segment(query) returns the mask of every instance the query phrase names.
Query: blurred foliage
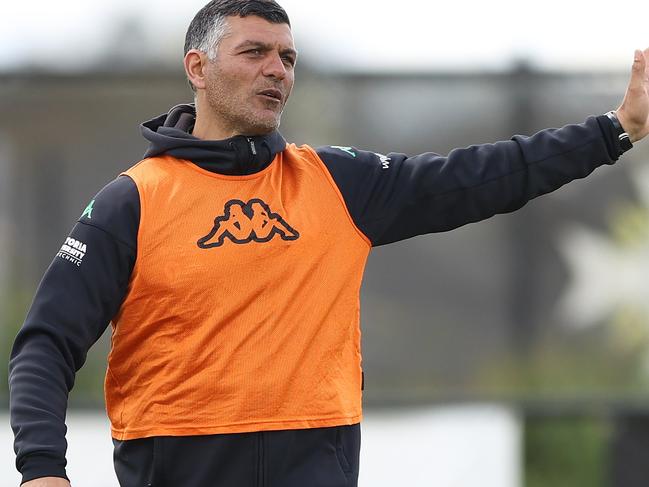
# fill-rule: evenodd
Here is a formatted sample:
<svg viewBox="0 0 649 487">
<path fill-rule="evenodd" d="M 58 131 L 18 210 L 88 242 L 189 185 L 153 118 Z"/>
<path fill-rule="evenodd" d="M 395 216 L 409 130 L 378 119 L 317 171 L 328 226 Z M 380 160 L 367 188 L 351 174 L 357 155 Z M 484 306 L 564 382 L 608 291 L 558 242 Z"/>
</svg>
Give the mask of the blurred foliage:
<svg viewBox="0 0 649 487">
<path fill-rule="evenodd" d="M 0 296 L 0 395 L 3 405 L 7 404 L 8 392 L 8 368 L 11 351 L 15 337 L 23 322 L 27 310 L 32 298 L 32 291 L 21 288 L 18 286 L 3 291 Z"/>
<path fill-rule="evenodd" d="M 596 394 L 603 398 L 608 397 L 623 398 L 649 396 L 649 319 L 646 304 L 631 296 L 628 301 L 619 302 L 614 310 L 598 324 L 582 329 L 571 329 L 548 326 L 535 339 L 534 347 L 523 354 L 514 350 L 510 356 L 495 360 L 490 367 L 478 372 L 475 381 L 476 389 L 493 394 L 526 398 L 575 398 Z M 646 249 L 649 245 L 649 209 L 644 205 L 648 203 L 619 202 L 611 208 L 607 217 L 607 235 L 610 241 L 622 253 Z"/>
<path fill-rule="evenodd" d="M 567 418 L 526 418 L 524 441 L 524 463 L 525 487 L 603 487 L 608 484 L 607 459 L 608 444 L 611 434 L 611 427 L 605 420 L 597 418 Z"/>
<path fill-rule="evenodd" d="M 649 380 L 645 368 L 647 357 L 647 337 L 640 332 L 636 321 L 629 319 L 623 325 L 597 328 L 579 332 L 556 333 L 543 341 L 525 356 L 509 356 L 493 362 L 491 367 L 486 367 L 475 376 L 475 389 L 479 394 L 516 399 L 553 399 L 589 397 L 595 394 L 617 398 L 632 397 L 645 393 L 649 396 Z M 636 340 L 628 340 L 628 334 L 620 334 L 618 328 L 623 326 L 630 327 L 636 335 Z"/>
<path fill-rule="evenodd" d="M 609 231 L 614 241 L 621 247 L 627 249 L 641 247 L 645 247 L 649 241 L 649 208 L 639 204 L 627 202 L 617 204 L 609 211 L 608 222 Z"/>
</svg>

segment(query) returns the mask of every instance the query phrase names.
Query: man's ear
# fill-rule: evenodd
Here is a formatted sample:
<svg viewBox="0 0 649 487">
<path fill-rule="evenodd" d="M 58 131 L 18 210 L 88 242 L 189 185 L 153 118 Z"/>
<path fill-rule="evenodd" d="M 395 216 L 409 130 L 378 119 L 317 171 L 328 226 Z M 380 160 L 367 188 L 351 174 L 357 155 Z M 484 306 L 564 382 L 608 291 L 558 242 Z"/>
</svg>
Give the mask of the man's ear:
<svg viewBox="0 0 649 487">
<path fill-rule="evenodd" d="M 205 71 L 208 60 L 207 56 L 204 52 L 194 49 L 188 51 L 184 58 L 184 66 L 187 77 L 196 89 L 205 89 Z"/>
</svg>

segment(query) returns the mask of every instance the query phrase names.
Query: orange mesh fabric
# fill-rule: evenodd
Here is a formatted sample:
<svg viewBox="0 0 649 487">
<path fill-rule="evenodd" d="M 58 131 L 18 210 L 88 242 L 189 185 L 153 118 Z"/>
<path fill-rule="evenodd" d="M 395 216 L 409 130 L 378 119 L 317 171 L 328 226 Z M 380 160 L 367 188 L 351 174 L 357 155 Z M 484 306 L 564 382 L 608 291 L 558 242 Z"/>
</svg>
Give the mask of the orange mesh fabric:
<svg viewBox="0 0 649 487">
<path fill-rule="evenodd" d="M 359 293 L 363 269 L 370 249 L 369 242 L 352 223 L 341 196 L 323 164 L 311 148 L 290 146 L 260 173 L 246 176 L 224 176 L 205 171 L 191 163 L 168 157 L 145 159 L 125 173 L 134 180 L 140 193 L 141 213 L 136 262 L 125 301 L 113 322 L 112 346 L 105 386 L 106 402 L 114 439 L 125 440 L 153 436 L 176 436 L 307 428 L 353 424 L 361 421 L 361 366 L 359 312 Z"/>
</svg>

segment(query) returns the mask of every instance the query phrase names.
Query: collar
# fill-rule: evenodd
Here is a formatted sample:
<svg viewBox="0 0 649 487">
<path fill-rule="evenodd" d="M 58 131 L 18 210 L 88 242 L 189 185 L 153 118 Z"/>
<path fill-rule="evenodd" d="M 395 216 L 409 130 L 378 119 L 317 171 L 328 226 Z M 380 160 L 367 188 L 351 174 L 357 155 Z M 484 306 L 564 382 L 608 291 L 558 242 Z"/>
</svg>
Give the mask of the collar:
<svg viewBox="0 0 649 487">
<path fill-rule="evenodd" d="M 195 104 L 182 104 L 174 107 L 167 113 L 141 124 L 141 133 L 150 143 L 144 158 L 166 155 L 190 161 L 202 168 L 212 172 L 227 175 L 244 175 L 253 174 L 262 170 L 274 160 L 277 154 L 286 149 L 286 141 L 277 130 L 262 136 L 245 136 L 241 135 L 221 140 L 203 140 L 192 135 L 196 117 Z"/>
</svg>

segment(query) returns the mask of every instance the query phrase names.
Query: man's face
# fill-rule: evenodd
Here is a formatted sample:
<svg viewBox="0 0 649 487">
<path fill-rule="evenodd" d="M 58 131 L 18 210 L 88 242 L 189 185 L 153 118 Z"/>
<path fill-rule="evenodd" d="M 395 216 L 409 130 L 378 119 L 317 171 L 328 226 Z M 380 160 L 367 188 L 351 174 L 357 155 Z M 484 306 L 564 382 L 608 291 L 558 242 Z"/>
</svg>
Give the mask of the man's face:
<svg viewBox="0 0 649 487">
<path fill-rule="evenodd" d="M 259 135 L 271 132 L 279 126 L 281 115 L 292 89 L 294 81 L 294 67 L 297 55 L 290 27 L 286 24 L 273 24 L 257 16 L 239 17 L 230 16 L 228 20 L 228 30 L 218 46 L 216 57 L 213 61 L 208 61 L 205 80 L 205 93 L 208 106 L 216 120 L 225 130 L 233 135 Z"/>
</svg>

